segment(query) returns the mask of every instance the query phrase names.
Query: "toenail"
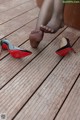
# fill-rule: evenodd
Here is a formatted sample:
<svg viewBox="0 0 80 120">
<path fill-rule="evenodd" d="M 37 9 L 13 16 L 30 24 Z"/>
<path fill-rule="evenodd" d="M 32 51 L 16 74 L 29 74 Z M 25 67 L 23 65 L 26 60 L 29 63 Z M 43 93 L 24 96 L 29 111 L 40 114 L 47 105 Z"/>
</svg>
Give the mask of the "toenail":
<svg viewBox="0 0 80 120">
<path fill-rule="evenodd" d="M 51 32 L 54 32 L 54 30 L 51 30 Z"/>
<path fill-rule="evenodd" d="M 44 25 L 43 28 L 46 28 Z"/>
<path fill-rule="evenodd" d="M 40 26 L 43 27 L 43 25 Z"/>
<path fill-rule="evenodd" d="M 48 28 L 45 29 L 48 30 Z"/>
<path fill-rule="evenodd" d="M 47 29 L 50 31 L 51 31 L 51 29 Z"/>
</svg>

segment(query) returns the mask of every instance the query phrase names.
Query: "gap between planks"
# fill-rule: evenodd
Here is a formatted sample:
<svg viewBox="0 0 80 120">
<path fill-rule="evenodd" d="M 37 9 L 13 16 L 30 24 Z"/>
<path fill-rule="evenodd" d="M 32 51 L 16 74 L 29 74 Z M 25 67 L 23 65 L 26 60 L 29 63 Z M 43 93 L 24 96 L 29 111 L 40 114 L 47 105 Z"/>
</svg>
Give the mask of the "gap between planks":
<svg viewBox="0 0 80 120">
<path fill-rule="evenodd" d="M 0 13 L 0 25 L 1 25 L 9 21 L 10 21 L 15 18 L 23 14 L 24 14 L 29 11 L 35 8 L 36 6 L 34 2 L 32 1 L 27 1 L 27 2 L 13 9 L 9 10 L 4 13 Z"/>
<path fill-rule="evenodd" d="M 74 85 L 77 81 L 77 77 L 80 71 L 80 65 L 79 58 L 80 60 L 80 55 L 79 52 L 75 59 L 75 55 L 73 53 L 73 58 L 72 58 L 69 60 L 67 56 L 63 59 L 51 74 L 52 75 L 48 76 L 47 80 L 43 83 L 34 95 L 28 102 L 28 104 L 26 101 L 26 105 L 22 108 L 20 113 L 16 115 L 18 116 L 16 118 L 16 116 L 11 120 L 15 119 L 13 120 L 22 120 L 22 119 L 26 120 L 26 119 L 30 120 L 34 119 L 32 120 L 54 120 L 52 119 L 56 116 L 55 115 L 63 102 L 70 90 Z M 80 38 L 78 42 L 78 43 L 80 42 Z M 76 44 L 75 45 L 77 48 Z M 24 113 L 25 110 L 25 115 Z M 77 45 L 79 46 L 79 44 Z M 73 64 L 73 68 L 72 66 Z M 69 67 L 69 71 L 68 69 Z M 75 80 L 76 79 L 76 82 Z"/>
<path fill-rule="evenodd" d="M 54 36 L 52 35 L 47 35 L 44 37 L 44 41 L 45 39 L 47 40 L 42 42 L 42 48 L 39 50 L 40 49 L 32 51 L 35 52 L 31 55 L 33 56 L 28 57 L 28 59 L 27 57 L 23 59 L 20 60 L 14 59 L 13 58 L 9 56 L 2 60 L 0 67 L 0 71 L 1 69 L 0 74 L 1 74 L 0 85 L 1 85 L 0 88 L 1 90 L 6 84 L 6 83 L 10 82 L 12 79 L 13 78 L 25 67 L 27 66 L 29 62 L 33 60 L 42 50 L 43 52 L 43 50 L 47 45 L 61 34 L 66 28 L 64 27 L 63 29 L 57 32 Z M 28 40 L 27 44 L 25 44 L 22 46 L 25 50 L 26 48 L 31 51 L 33 50 L 30 45 Z M 12 72 L 8 66 L 11 65 L 9 64 L 16 66 L 14 67 L 11 66 L 12 70 Z M 7 71 L 6 75 L 5 73 L 4 75 L 6 69 Z M 26 60 L 26 58 L 27 59 L 27 63 Z M 7 75 L 7 80 L 6 78 Z"/>
<path fill-rule="evenodd" d="M 80 118 L 80 113 L 79 115 L 80 111 L 80 104 L 79 106 L 80 100 L 80 73 L 76 80 L 73 86 L 72 85 L 72 89 L 69 94 L 66 100 L 61 108 L 61 109 L 57 115 L 55 120 L 79 120 Z"/>
<path fill-rule="evenodd" d="M 15 0 L 10 0 L 1 4 L 0 5 L 0 13 L 13 9 L 16 7 L 17 7 L 27 2 L 27 1 L 31 1 L 29 0 L 25 0 L 19 1 L 21 0 L 16 0 L 16 2 L 13 1 Z"/>
<path fill-rule="evenodd" d="M 59 39 L 63 36 L 60 36 L 60 37 L 55 40 L 57 41 L 54 41 L 54 44 L 52 44 L 53 42 L 38 56 L 20 73 L 7 85 L 1 90 L 1 102 L 0 102 L 2 106 L 0 107 L 2 112 L 4 112 L 4 105 L 6 110 L 7 109 L 8 120 L 12 118 L 11 115 L 14 116 L 14 115 L 18 110 L 19 112 L 20 107 L 24 105 L 25 101 L 27 101 L 27 100 L 35 90 L 42 82 L 49 73 L 50 73 L 51 69 L 53 69 L 57 62 L 58 63 L 60 60 L 60 58 L 54 54 L 53 55 L 50 53 L 54 53 L 55 50 L 58 46 L 55 46 L 59 43 Z M 65 87 L 68 89 L 64 92 L 66 92 L 70 89 L 72 84 L 74 81 L 73 81 L 69 79 L 69 77 L 73 78 L 73 76 L 75 81 L 75 78 L 76 77 L 77 77 L 79 69 L 80 69 L 79 64 L 80 64 L 78 59 L 80 59 L 79 56 L 79 54 L 73 55 L 75 54 L 71 54 L 71 58 L 69 55 L 64 58 L 60 63 L 61 64 L 57 65 L 61 67 L 56 67 L 56 69 L 52 72 L 56 71 L 55 74 L 50 75 L 51 77 L 49 78 L 48 76 L 49 81 L 51 80 L 50 78 L 54 76 L 56 81 L 59 76 L 60 74 L 60 78 L 64 77 L 62 78 L 68 77 L 67 81 L 65 81 L 66 82 L 67 82 Z M 69 71 L 67 70 L 66 72 L 66 70 L 69 66 L 70 70 Z M 62 82 L 64 86 L 64 80 L 64 78 L 63 80 Z M 24 84 L 24 81 L 28 83 L 26 84 Z M 11 96 L 12 99 L 10 101 L 10 96 Z M 68 86 L 70 88 L 67 88 L 67 84 Z M 49 54 L 49 50 L 51 51 Z M 29 77 L 29 73 L 31 74 Z M 67 73 L 67 77 L 66 74 L 63 73 Z M 30 79 L 31 77 L 32 75 L 32 79 Z M 43 84 L 46 84 L 46 80 L 45 83 Z M 70 72 L 71 70 L 72 72 L 72 73 Z M 74 64 L 77 63 L 76 65 Z M 73 69 L 74 66 L 74 71 Z M 44 69 L 44 74 L 43 72 Z M 25 73 L 26 70 L 26 75 Z M 60 72 L 63 71 L 65 72 Z M 15 96 L 16 98 L 13 97 Z M 6 99 L 6 104 L 5 102 Z M 74 42 L 73 40 L 72 42 Z M 53 47 L 54 49 L 52 49 Z M 73 67 L 72 65 L 73 63 Z M 34 69 L 34 73 L 33 71 Z M 54 88 L 53 86 L 52 88 Z M 11 95 L 9 96 L 7 95 Z M 5 100 L 4 98 L 5 96 Z M 13 106 L 12 104 L 13 102 Z M 9 115 L 10 113 L 10 117 Z M 38 75 L 40 76 L 37 76 Z M 57 75 L 57 78 L 56 77 Z M 41 92 L 41 89 L 40 90 Z"/>
<path fill-rule="evenodd" d="M 0 38 L 6 37 L 7 36 L 16 31 L 30 22 L 36 18 L 37 18 L 39 10 L 38 12 L 38 8 L 33 8 L 35 9 L 31 10 L 30 11 L 26 13 L 21 15 L 22 16 L 18 16 L 18 18 L 15 18 L 10 21 L 7 22 L 7 23 L 0 25 Z"/>
</svg>

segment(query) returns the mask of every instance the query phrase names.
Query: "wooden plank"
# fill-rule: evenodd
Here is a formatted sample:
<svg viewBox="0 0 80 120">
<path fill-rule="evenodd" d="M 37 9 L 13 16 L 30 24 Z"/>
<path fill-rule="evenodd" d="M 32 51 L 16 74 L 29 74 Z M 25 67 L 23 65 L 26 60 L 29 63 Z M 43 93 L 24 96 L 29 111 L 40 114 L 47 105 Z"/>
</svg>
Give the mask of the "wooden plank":
<svg viewBox="0 0 80 120">
<path fill-rule="evenodd" d="M 18 75 L 14 77 L 12 81 L 7 84 L 1 91 L 0 96 L 0 112 L 5 112 L 7 114 L 8 120 L 12 120 L 11 119 L 25 103 L 28 99 L 34 92 L 49 74 L 56 65 L 61 59 L 61 57 L 60 57 L 55 54 L 55 50 L 56 50 L 59 44 L 59 40 L 61 39 L 62 35 L 61 35 L 53 42 L 39 55 L 21 71 Z M 80 55 L 75 54 L 71 53 L 71 55 L 69 55 L 62 61 L 60 65 L 59 70 L 57 69 L 55 73 L 57 75 L 52 74 L 50 78 L 46 81 L 49 81 L 51 84 L 51 79 L 53 83 L 55 82 L 58 82 L 59 78 L 58 80 L 59 75 L 62 78 L 62 77 L 60 74 L 65 75 L 64 73 L 69 66 L 70 68 L 70 72 L 72 70 L 73 75 L 72 73 L 71 75 L 68 71 L 67 75 L 69 75 L 70 79 L 74 75 L 74 79 L 75 79 L 77 75 L 80 68 L 79 65 L 80 63 L 79 58 L 80 60 Z M 17 64 L 17 66 L 14 65 L 16 69 L 15 70 L 21 65 L 21 63 L 24 64 L 28 59 L 29 58 L 19 61 L 18 59 Z M 71 86 L 74 81 L 74 80 L 69 82 L 69 81 L 69 79 L 66 79 L 65 82 L 63 78 L 63 83 L 66 82 L 65 87 L 69 83 L 69 87 L 68 90 L 64 90 L 67 92 Z M 55 80 L 54 82 L 53 81 L 52 77 L 56 75 Z M 8 75 L 10 75 L 14 72 L 13 68 L 11 65 L 12 69 L 12 73 Z M 46 45 L 46 42 L 42 41 L 43 42 L 42 44 L 44 47 L 44 42 Z M 63 73 L 59 72 L 60 70 L 64 71 Z M 12 60 L 6 60 L 10 62 Z M 57 87 L 53 87 L 51 88 L 55 88 Z M 26 116 L 26 112 L 25 110 L 25 114 Z M 50 39 L 46 40 L 49 41 L 49 40 Z M 74 42 L 74 40 L 71 41 Z M 73 67 L 71 67 L 72 66 L 73 63 Z M 74 67 L 75 70 L 73 70 Z M 58 72 L 60 73 L 58 75 Z M 64 77 L 66 77 L 67 76 L 63 76 Z M 60 86 L 58 85 L 57 85 L 58 87 Z M 60 88 L 59 91 L 61 91 Z M 38 51 L 40 50 L 39 48 Z M 77 63 L 76 65 L 74 64 Z M 7 70 L 6 67 L 5 69 Z M 36 50 L 35 52 L 37 52 Z M 71 66 L 69 65 L 71 64 Z M 13 63 L 12 64 L 13 66 Z M 20 62 L 20 65 L 19 64 Z M 8 66 L 9 68 L 9 65 Z M 57 78 L 57 81 L 56 80 Z M 41 92 L 41 89 L 40 90 Z M 6 110 L 8 111 L 5 111 Z"/>
<path fill-rule="evenodd" d="M 19 60 L 15 59 L 13 59 L 10 55 L 3 59 L 0 63 L 0 76 L 1 74 L 0 81 L 0 88 L 5 85 L 8 81 L 20 71 L 22 70 L 20 69 L 23 69 L 32 59 L 44 49 L 44 47 L 46 47 L 52 40 L 53 39 L 59 34 L 61 34 L 59 33 L 63 31 L 61 29 L 60 31 L 53 35 L 47 35 L 43 38 L 45 39 L 41 42 L 41 47 L 37 49 L 39 50 L 35 50 L 31 48 L 29 41 L 26 42 L 28 43 L 26 43 L 22 46 L 20 47 L 26 49 L 27 49 L 33 52 L 33 54 L 32 55 L 25 58 Z M 46 41 L 43 41 L 45 40 L 46 38 Z M 65 29 L 64 27 L 63 30 Z M 7 69 L 7 73 L 6 71 Z"/>
<path fill-rule="evenodd" d="M 76 42 L 76 46 L 74 46 L 74 50 L 75 49 L 77 53 L 80 53 L 80 49 L 79 44 L 80 41 L 79 40 Z M 76 48 L 77 45 L 77 50 Z M 79 39 L 80 39 L 80 38 L 79 37 Z"/>
<path fill-rule="evenodd" d="M 11 0 L 0 0 L 0 4 L 4 4 L 2 3 L 10 1 Z"/>
<path fill-rule="evenodd" d="M 1 4 L 0 5 L 0 13 L 3 12 L 7 11 L 8 10 L 16 7 L 22 4 L 28 2 L 26 1 L 31 1 L 29 0 L 14 0 L 16 1 L 12 0 L 8 0 L 8 1 Z"/>
<path fill-rule="evenodd" d="M 71 92 L 69 96 L 63 106 L 56 119 L 57 120 L 80 120 L 80 76 L 78 80 L 77 81 L 77 82 Z"/>
<path fill-rule="evenodd" d="M 42 85 L 37 91 L 34 95 L 28 102 L 21 111 L 16 117 L 14 120 L 27 120 L 25 119 L 32 120 L 53 120 L 57 112 L 64 100 L 79 74 L 80 70 L 80 52 L 75 55 L 73 53 L 70 58 L 70 56 L 66 56 L 60 63 L 56 68 L 50 75 Z M 70 114 L 70 110 L 72 110 L 76 112 L 74 115 L 77 113 L 78 114 L 80 111 L 80 107 L 77 108 L 78 105 L 79 107 L 80 97 L 78 98 L 80 92 L 79 90 L 78 92 L 80 85 L 80 83 L 76 93 L 75 88 L 74 93 L 76 94 L 77 92 L 77 98 L 72 99 L 70 102 L 70 99 L 69 99 L 66 105 L 66 107 L 64 107 L 64 110 L 63 109 L 61 116 L 63 113 L 64 117 L 59 116 L 57 120 L 79 120 L 80 119 L 75 119 L 75 117 L 78 118 L 80 118 L 80 115 L 76 116 L 72 119 L 71 119 Z M 66 109 L 66 108 L 68 105 L 72 100 L 74 101 L 76 101 L 71 104 L 73 105 L 75 103 L 77 106 L 74 108 L 73 108 L 74 106 L 72 106 L 72 109 Z M 69 110 L 69 115 L 67 118 L 67 114 L 63 111 L 66 110 L 65 111 Z M 44 74 L 45 69 L 43 69 L 42 71 Z M 37 76 L 40 75 L 44 75 L 38 73 Z M 33 88 L 30 88 L 30 92 L 32 89 Z M 80 44 L 80 40 L 79 38 L 79 42 Z M 78 82 L 79 84 L 80 82 L 80 81 Z M 35 84 L 35 83 L 36 82 L 32 83 Z M 77 45 L 76 48 L 77 50 Z M 40 78 L 39 80 L 41 80 Z M 75 102 L 77 101 L 77 103 Z M 38 80 L 38 77 L 37 78 Z M 77 100 L 78 99 L 78 102 Z M 75 111 L 76 110 L 78 111 Z"/>
<path fill-rule="evenodd" d="M 10 43 L 11 41 L 14 45 L 19 46 L 26 41 L 29 37 L 30 32 L 34 29 L 35 29 L 36 24 L 36 20 L 34 20 L 28 24 L 24 26 L 18 30 L 11 34 L 7 37 L 6 38 L 10 40 Z M 80 32 L 78 30 L 70 29 L 68 27 L 68 31 L 64 33 L 69 35 L 67 36 L 66 34 L 66 36 L 71 38 L 69 39 L 74 39 L 72 38 L 76 39 L 76 36 L 79 36 Z M 7 51 L 3 51 L 1 55 L 0 54 L 0 59 L 4 58 L 3 57 L 7 55 Z"/>
<path fill-rule="evenodd" d="M 13 18 L 25 13 L 26 12 L 35 7 L 36 7 L 36 6 L 35 2 L 31 0 L 32 1 L 27 1 L 27 2 L 17 7 L 15 7 L 15 8 L 2 13 L 0 13 L 0 24 L 1 24 L 10 20 Z"/>
<path fill-rule="evenodd" d="M 27 24 L 29 22 L 36 18 L 38 16 L 38 12 L 39 12 L 38 8 L 34 8 L 36 9 L 31 10 L 26 13 L 21 15 L 16 18 L 12 19 L 12 20 L 7 22 L 7 23 L 0 25 L 0 38 L 4 38 L 2 37 L 6 36 L 11 33 L 23 26 Z"/>
</svg>

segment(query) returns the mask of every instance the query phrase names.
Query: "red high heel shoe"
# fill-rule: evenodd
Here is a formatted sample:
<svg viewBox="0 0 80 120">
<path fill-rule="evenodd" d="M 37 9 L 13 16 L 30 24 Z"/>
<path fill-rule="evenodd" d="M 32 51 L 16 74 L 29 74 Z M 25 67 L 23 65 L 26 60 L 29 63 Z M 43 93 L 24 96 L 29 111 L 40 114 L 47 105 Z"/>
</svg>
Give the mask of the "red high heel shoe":
<svg viewBox="0 0 80 120">
<path fill-rule="evenodd" d="M 8 51 L 12 57 L 17 58 L 22 58 L 32 54 L 33 53 L 27 50 L 24 50 L 18 47 L 13 46 L 7 39 L 3 39 L 1 42 L 2 49 L 7 50 L 8 50 Z"/>
<path fill-rule="evenodd" d="M 66 45 L 62 46 L 61 48 L 56 51 L 56 55 L 57 54 L 61 56 L 66 56 L 70 51 L 74 51 L 72 52 L 76 53 L 72 47 L 71 46 L 68 38 L 63 38 L 61 42 L 63 42 L 63 39 L 65 43 L 66 41 Z"/>
</svg>

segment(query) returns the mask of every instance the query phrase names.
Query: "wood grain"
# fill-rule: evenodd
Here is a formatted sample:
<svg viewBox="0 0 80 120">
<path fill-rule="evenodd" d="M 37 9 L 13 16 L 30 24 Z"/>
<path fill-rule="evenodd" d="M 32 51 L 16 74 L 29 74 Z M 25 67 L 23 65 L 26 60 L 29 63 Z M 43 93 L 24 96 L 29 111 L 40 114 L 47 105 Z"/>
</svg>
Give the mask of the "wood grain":
<svg viewBox="0 0 80 120">
<path fill-rule="evenodd" d="M 15 119 L 16 120 L 27 120 L 25 119 L 32 120 L 53 120 L 53 119 L 55 116 L 60 107 L 68 93 L 71 87 L 74 83 L 80 71 L 80 60 L 79 62 L 80 57 L 80 53 L 75 55 L 73 54 L 70 56 L 66 56 L 58 65 L 55 69 L 49 76 L 39 89 L 37 91 L 34 95 L 24 107 L 21 111 L 17 116 Z M 38 78 L 44 74 L 39 73 L 35 73 L 38 74 L 35 76 L 40 76 L 36 78 L 34 78 L 40 81 L 42 80 Z M 60 116 L 58 120 L 69 120 L 66 117 L 61 119 L 61 117 Z M 47 66 L 45 62 L 45 69 L 43 65 L 43 68 L 42 73 L 45 71 Z M 77 115 L 80 112 L 79 110 L 80 108 L 79 106 L 77 110 L 77 106 L 76 105 Z M 62 115 L 68 116 L 66 114 L 66 113 Z M 67 107 L 69 102 L 69 100 L 67 103 Z M 79 104 L 76 103 L 76 100 L 75 102 L 78 106 Z M 78 103 L 80 102 L 78 98 Z M 65 108 L 64 109 L 62 113 L 64 112 Z M 80 118 L 80 115 L 77 117 Z M 33 80 L 35 80 L 34 79 L 32 76 Z M 32 90 L 32 86 L 31 89 L 29 90 Z M 48 63 L 51 64 L 51 62 Z M 32 83 L 35 84 L 35 83 L 36 82 Z M 75 99 L 77 100 L 76 97 Z M 72 120 L 71 118 L 70 120 Z M 27 79 L 27 76 L 26 77 Z M 76 93 L 76 90 L 75 91 Z M 79 97 L 79 94 L 78 95 Z M 75 108 L 74 109 L 75 111 Z"/>
<path fill-rule="evenodd" d="M 3 2 L 1 1 L 2 4 L 0 4 L 0 13 L 3 12 L 8 11 L 6 10 L 12 9 L 28 1 L 31 1 L 29 0 L 15 0 L 15 3 L 14 0 L 6 0 L 6 2 Z"/>
<path fill-rule="evenodd" d="M 55 54 L 55 51 L 57 48 L 59 44 L 59 41 L 61 37 L 61 36 L 51 43 L 44 51 L 40 53 L 40 55 L 39 55 L 32 62 L 28 64 L 28 66 L 25 67 L 19 74 L 17 74 L 17 76 L 14 77 L 13 80 L 10 82 L 1 90 L 0 96 L 1 96 L 1 99 L 0 99 L 1 101 L 0 101 L 1 104 L 0 104 L 0 106 L 2 105 L 2 107 L 0 107 L 0 111 L 2 111 L 2 112 L 6 112 L 7 116 L 8 116 L 8 120 L 10 120 L 17 113 L 18 110 L 20 110 L 21 107 L 25 104 L 26 101 L 27 101 L 30 96 L 33 94 L 34 91 L 39 87 L 40 84 L 44 81 L 44 80 L 50 73 L 61 59 L 61 58 Z M 79 64 L 80 65 L 80 61 L 79 60 L 80 59 L 80 54 L 78 55 L 78 54 L 71 53 L 70 55 L 67 56 L 66 57 L 65 59 L 62 60 L 62 62 L 58 66 L 53 72 L 44 84 L 43 86 L 43 90 L 42 87 L 41 88 L 39 88 L 40 90 L 39 91 L 44 90 L 44 87 L 47 84 L 48 81 L 50 83 L 50 87 L 48 87 L 48 90 L 46 91 L 47 96 L 50 95 L 50 97 L 51 99 L 50 100 L 53 101 L 53 97 L 55 98 L 54 101 L 56 101 L 56 95 L 59 95 L 59 96 L 57 96 L 57 97 L 60 97 L 60 99 L 59 98 L 57 100 L 59 100 L 59 101 L 57 101 L 59 106 L 57 106 L 57 108 L 59 108 L 59 107 L 70 88 L 74 82 L 78 74 L 79 74 L 79 70 L 80 70 Z M 19 61 L 18 59 L 17 64 L 16 64 L 17 66 L 15 66 L 15 70 L 14 70 L 14 67 L 11 66 L 12 69 L 12 74 L 21 65 L 21 62 L 22 62 L 22 64 L 24 63 L 22 61 Z M 34 107 L 30 107 L 32 110 L 30 110 L 31 111 L 29 115 L 31 114 L 33 118 L 36 116 L 34 116 L 34 112 L 36 111 L 34 109 L 35 106 Z M 57 112 L 58 109 L 55 108 L 56 111 L 54 113 L 52 116 L 53 117 L 53 115 L 55 115 L 56 112 Z M 53 93 L 51 92 L 52 91 L 52 88 L 54 88 L 53 91 L 54 92 L 54 96 L 52 96 Z M 51 107 L 53 108 L 51 110 L 52 113 L 54 109 L 54 107 L 52 107 L 52 104 Z M 46 116 L 47 115 L 47 111 L 45 111 L 45 115 L 44 116 Z M 42 110 L 42 109 L 44 110 L 43 108 L 43 103 L 42 106 L 40 110 Z M 49 93 L 51 92 L 52 94 L 48 94 L 48 90 L 50 91 Z M 46 117 L 47 118 L 47 120 L 49 120 L 48 117 L 50 117 L 50 116 Z M 26 112 L 25 112 L 26 117 L 30 117 L 26 115 Z M 38 118 L 39 116 L 38 114 L 35 114 L 38 115 L 37 119 L 40 119 Z M 37 113 L 39 112 L 38 109 L 36 110 L 37 111 Z M 6 60 L 9 61 L 9 62 L 13 60 Z M 35 103 L 37 103 L 34 99 L 33 101 L 35 101 Z M 44 101 L 44 98 L 41 103 Z M 50 87 L 51 87 L 51 89 L 49 90 Z M 40 105 L 41 106 L 38 102 L 38 105 Z M 55 106 L 57 103 L 54 104 Z M 51 87 L 51 85 L 54 85 Z M 55 89 L 55 92 L 54 92 L 54 89 Z M 34 96 L 34 98 L 37 98 Z M 4 110 L 7 109 L 7 111 Z M 32 112 L 33 109 L 34 112 Z M 34 103 L 32 102 L 31 104 Z M 9 75 L 11 75 L 11 73 Z M 31 101 L 33 100 L 31 99 Z M 32 115 L 31 113 L 33 113 Z M 73 78 L 73 81 L 72 81 Z M 23 116 L 21 115 L 23 117 L 24 115 Z M 13 65 L 13 63 L 12 64 Z M 47 89 L 47 87 L 46 88 Z M 39 108 L 39 106 L 38 107 Z M 21 119 L 22 120 L 22 118 Z"/>
<path fill-rule="evenodd" d="M 59 119 L 61 116 L 61 120 L 65 120 L 68 118 L 69 120 L 69 114 L 70 116 L 70 120 L 76 118 L 77 120 L 80 119 L 80 116 L 78 115 L 79 111 L 79 105 L 78 105 L 80 100 L 78 99 L 79 89 L 79 78 L 77 82 L 76 79 L 80 72 L 80 31 L 72 28 L 66 27 L 66 26 L 58 31 L 54 34 L 45 34 L 44 37 L 39 46 L 38 49 L 35 49 L 31 48 L 29 38 L 30 32 L 35 29 L 36 24 L 39 11 L 38 7 L 34 8 L 36 5 L 36 0 L 0 0 L 0 24 L 1 22 L 0 29 L 0 39 L 4 37 L 5 37 L 10 40 L 11 43 L 16 46 L 32 51 L 32 55 L 24 58 L 22 59 L 15 59 L 11 57 L 8 53 L 8 51 L 2 51 L 1 55 L 0 56 L 0 114 L 5 113 L 7 117 L 7 120 L 53 120 L 56 114 L 59 110 L 62 104 L 63 104 L 62 109 L 58 115 L 56 119 Z M 59 49 L 60 42 L 63 36 L 69 38 L 70 40 L 70 44 L 75 46 L 73 46 L 73 47 L 77 53 L 70 52 L 67 56 L 63 58 L 59 56 L 54 52 L 58 49 Z M 76 81 L 76 84 L 67 98 L 64 104 L 63 103 L 63 102 L 75 81 Z M 62 114 L 66 106 L 66 108 L 67 108 L 64 113 L 65 114 Z M 74 109 L 72 109 L 72 106 L 74 106 Z M 64 117 L 66 114 L 66 118 Z M 70 103 L 67 102 L 70 101 Z"/>
<path fill-rule="evenodd" d="M 21 5 L 14 8 L 15 9 L 8 10 L 2 13 L 0 13 L 0 24 L 3 24 L 5 22 L 10 21 L 10 20 L 23 14 L 35 7 L 37 6 L 35 5 L 34 1 L 30 0 L 32 1 L 27 1 L 26 3 L 22 4 Z"/>
<path fill-rule="evenodd" d="M 9 35 L 10 34 L 21 27 L 25 25 L 29 22 L 36 18 L 38 15 L 38 11 L 39 13 L 38 8 L 34 8 L 36 9 L 31 10 L 28 12 L 21 15 L 16 18 L 15 18 L 10 21 L 8 21 L 8 22 L 1 25 L 0 26 L 0 38 L 2 38 Z"/>
<path fill-rule="evenodd" d="M 79 77 L 75 85 L 70 94 L 66 100 L 66 101 L 63 106 L 56 119 L 54 120 L 80 120 L 80 77 Z"/>
</svg>

